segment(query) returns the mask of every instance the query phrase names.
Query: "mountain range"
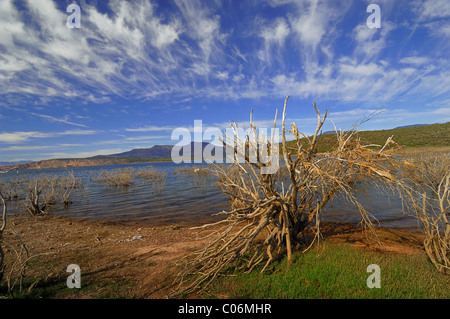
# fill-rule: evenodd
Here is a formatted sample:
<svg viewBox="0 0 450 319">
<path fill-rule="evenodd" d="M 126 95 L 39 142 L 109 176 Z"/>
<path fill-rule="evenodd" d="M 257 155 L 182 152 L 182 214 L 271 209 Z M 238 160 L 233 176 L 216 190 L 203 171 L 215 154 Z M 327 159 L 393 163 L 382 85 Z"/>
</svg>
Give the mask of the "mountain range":
<svg viewBox="0 0 450 319">
<path fill-rule="evenodd" d="M 121 164 L 145 162 L 160 161 L 167 161 L 171 160 L 172 149 L 176 147 L 176 153 L 183 157 L 183 148 L 187 146 L 160 145 L 156 145 L 150 148 L 140 148 L 120 153 L 105 155 L 101 155 L 85 158 L 50 159 L 33 162 L 29 161 L 23 162 L 4 162 L 0 164 L 0 170 L 17 169 L 33 169 L 59 167 L 74 167 L 85 166 L 104 165 Z M 209 145 L 214 146 L 208 142 L 194 143 L 190 143 L 191 153 L 191 158 L 194 158 L 194 149 L 201 149 L 203 154 L 204 149 Z M 223 154 L 223 148 L 221 147 L 215 146 L 215 151 Z M 211 155 L 215 155 L 214 150 Z"/>
</svg>

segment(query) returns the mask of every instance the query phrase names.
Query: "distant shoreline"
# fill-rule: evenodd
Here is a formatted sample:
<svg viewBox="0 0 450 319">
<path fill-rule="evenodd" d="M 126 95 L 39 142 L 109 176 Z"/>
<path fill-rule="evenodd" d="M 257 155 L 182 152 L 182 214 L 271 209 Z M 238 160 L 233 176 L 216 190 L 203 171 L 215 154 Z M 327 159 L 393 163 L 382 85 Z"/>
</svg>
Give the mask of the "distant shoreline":
<svg viewBox="0 0 450 319">
<path fill-rule="evenodd" d="M 139 160 L 132 161 L 124 159 L 114 158 L 109 159 L 65 159 L 45 160 L 23 164 L 7 166 L 0 167 L 0 170 L 7 171 L 13 170 L 34 169 L 57 168 L 66 168 L 98 166 L 107 165 L 116 165 L 146 163 L 165 162 L 169 162 L 173 160 L 169 159 L 146 159 L 141 161 Z"/>
<path fill-rule="evenodd" d="M 88 167 L 96 166 L 113 165 L 141 164 L 147 164 L 165 162 L 173 162 L 172 158 L 156 159 L 129 160 L 117 158 L 109 158 L 108 160 L 100 159 L 102 160 L 94 159 L 96 160 L 86 159 L 66 159 L 44 160 L 36 162 L 32 162 L 25 164 L 6 166 L 0 167 L 0 173 L 5 171 L 31 169 L 61 168 Z M 191 159 L 192 162 L 197 159 Z M 181 166 L 184 163 L 180 163 Z M 85 162 L 89 162 L 88 164 Z"/>
<path fill-rule="evenodd" d="M 57 168 L 86 167 L 96 166 L 111 165 L 142 164 L 149 163 L 147 164 L 162 162 L 172 162 L 171 158 L 152 159 L 140 158 L 130 158 L 108 157 L 102 158 L 85 158 L 80 159 L 76 158 L 56 159 L 44 160 L 22 164 L 6 166 L 0 167 L 0 173 L 12 170 L 34 169 Z M 395 150 L 390 150 L 391 154 L 405 155 L 419 153 L 423 152 L 438 151 L 450 152 L 450 146 L 441 145 L 439 146 L 425 146 L 411 147 Z"/>
</svg>

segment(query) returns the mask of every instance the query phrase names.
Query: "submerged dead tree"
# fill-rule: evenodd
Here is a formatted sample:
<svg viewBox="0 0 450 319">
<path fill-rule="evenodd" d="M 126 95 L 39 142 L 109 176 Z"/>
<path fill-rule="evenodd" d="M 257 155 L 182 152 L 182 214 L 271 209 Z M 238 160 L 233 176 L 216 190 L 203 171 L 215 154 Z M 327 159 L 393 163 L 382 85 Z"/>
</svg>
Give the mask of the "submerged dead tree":
<svg viewBox="0 0 450 319">
<path fill-rule="evenodd" d="M 287 97 L 284 104 L 282 117 L 281 132 L 276 134 L 277 115 L 276 114 L 271 136 L 266 136 L 258 133 L 251 119 L 249 132 L 240 138 L 237 124 L 232 124 L 233 134 L 224 136 L 223 142 L 233 160 L 231 166 L 217 166 L 215 173 L 218 177 L 220 186 L 229 199 L 231 209 L 215 214 L 224 216 L 223 220 L 194 228 L 210 230 L 211 242 L 200 250 L 179 275 L 179 291 L 187 293 L 207 285 L 227 266 L 235 262 L 237 268 L 252 271 L 257 265 L 262 265 L 262 273 L 278 254 L 287 254 L 288 263 L 291 263 L 293 250 L 297 248 L 305 250 L 312 243 L 307 243 L 304 238 L 306 228 L 310 226 L 319 234 L 320 215 L 325 205 L 339 193 L 343 195 L 360 209 L 362 225 L 372 227 L 373 218 L 358 202 L 352 192 L 352 185 L 357 182 L 388 181 L 393 178 L 385 167 L 389 157 L 381 152 L 375 152 L 361 145 L 356 133 L 357 126 L 349 132 L 336 132 L 336 147 L 327 153 L 317 153 L 317 146 L 322 128 L 327 116 L 327 111 L 322 117 L 314 103 L 314 108 L 317 114 L 317 124 L 314 134 L 310 136 L 303 135 L 293 122 L 289 132 L 286 128 L 286 115 Z M 282 160 L 278 168 L 280 152 L 278 148 L 280 135 Z M 292 133 L 294 140 L 288 143 L 286 133 Z M 194 275 L 189 282 L 185 282 L 188 275 Z"/>
</svg>

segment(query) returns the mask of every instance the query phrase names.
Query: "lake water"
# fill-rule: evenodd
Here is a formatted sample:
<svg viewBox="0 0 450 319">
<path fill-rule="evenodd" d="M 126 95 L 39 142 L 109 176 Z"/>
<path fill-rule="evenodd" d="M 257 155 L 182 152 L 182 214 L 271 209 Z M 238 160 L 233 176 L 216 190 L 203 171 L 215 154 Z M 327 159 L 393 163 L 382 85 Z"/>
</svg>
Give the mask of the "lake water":
<svg viewBox="0 0 450 319">
<path fill-rule="evenodd" d="M 147 163 L 85 167 L 11 171 L 0 176 L 7 179 L 24 177 L 28 178 L 41 174 L 64 175 L 72 171 L 77 178 L 82 178 L 84 188 L 75 190 L 70 197 L 73 203 L 69 208 L 56 207 L 50 214 L 62 214 L 67 217 L 142 223 L 152 222 L 175 223 L 182 222 L 211 220 L 211 214 L 227 209 L 228 204 L 225 196 L 216 185 L 213 177 L 207 178 L 204 184 L 199 186 L 193 179 L 173 174 L 174 170 L 181 167 L 204 166 L 208 164 L 176 164 L 172 162 L 161 162 L 157 163 Z M 398 199 L 389 197 L 365 186 L 357 190 L 357 198 L 370 213 L 376 217 L 382 226 L 409 228 L 417 226 L 416 220 L 403 214 L 401 204 Z M 152 191 L 152 183 L 138 182 L 126 188 L 120 187 L 110 187 L 94 180 L 99 171 L 116 169 L 133 166 L 136 170 L 149 167 L 159 170 L 165 171 L 167 175 L 164 188 L 160 193 Z M 356 208 L 341 198 L 336 198 L 332 203 L 328 203 L 322 217 L 322 221 L 347 222 L 360 222 L 360 216 Z"/>
</svg>

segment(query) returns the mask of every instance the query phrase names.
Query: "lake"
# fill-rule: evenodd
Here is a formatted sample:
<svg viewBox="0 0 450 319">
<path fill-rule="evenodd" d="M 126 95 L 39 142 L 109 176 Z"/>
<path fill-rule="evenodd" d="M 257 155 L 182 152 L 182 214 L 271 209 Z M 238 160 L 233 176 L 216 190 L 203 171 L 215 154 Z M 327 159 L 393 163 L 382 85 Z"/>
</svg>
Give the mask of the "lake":
<svg viewBox="0 0 450 319">
<path fill-rule="evenodd" d="M 72 171 L 75 177 L 80 178 L 83 182 L 83 188 L 75 190 L 70 197 L 73 203 L 69 208 L 57 207 L 49 212 L 53 214 L 59 214 L 72 218 L 83 218 L 95 220 L 105 220 L 144 223 L 153 222 L 174 223 L 194 221 L 198 222 L 211 220 L 211 214 L 227 209 L 228 203 L 225 196 L 217 186 L 213 177 L 206 178 L 205 183 L 200 186 L 191 178 L 173 174 L 174 170 L 181 167 L 204 166 L 208 164 L 176 164 L 172 162 L 156 162 L 150 163 L 98 166 L 11 171 L 5 174 L 1 174 L 0 178 L 11 179 L 24 177 L 29 178 L 40 174 L 65 175 Z M 356 195 L 361 204 L 379 221 L 381 226 L 408 228 L 417 226 L 416 219 L 403 214 L 401 202 L 395 197 L 391 198 L 385 194 L 381 194 L 374 189 L 365 186 L 357 187 Z M 93 179 L 100 170 L 111 170 L 133 166 L 136 170 L 150 167 L 167 173 L 164 189 L 160 192 L 154 192 L 150 183 L 138 182 L 128 187 L 110 187 Z M 328 204 L 322 215 L 322 221 L 345 222 L 360 222 L 360 217 L 356 208 L 340 197 Z M 15 205 L 10 204 L 10 210 Z"/>
</svg>

